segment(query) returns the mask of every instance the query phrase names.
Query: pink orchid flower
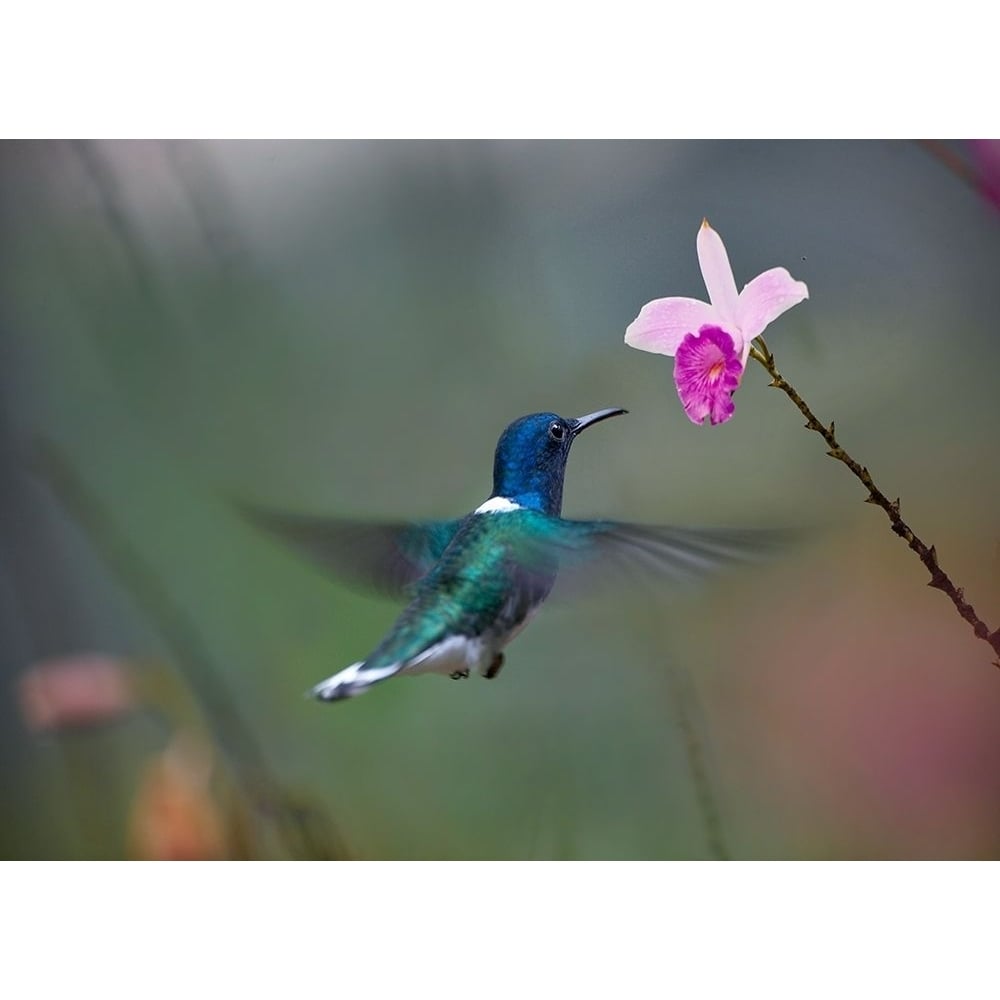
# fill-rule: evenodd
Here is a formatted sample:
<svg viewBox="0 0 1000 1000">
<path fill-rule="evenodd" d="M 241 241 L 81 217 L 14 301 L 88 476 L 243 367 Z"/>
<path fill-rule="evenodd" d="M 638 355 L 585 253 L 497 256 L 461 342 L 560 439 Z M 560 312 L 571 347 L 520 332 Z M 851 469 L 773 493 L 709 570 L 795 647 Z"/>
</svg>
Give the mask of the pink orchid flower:
<svg viewBox="0 0 1000 1000">
<path fill-rule="evenodd" d="M 786 310 L 809 297 L 806 283 L 794 280 L 785 268 L 773 268 L 757 276 L 738 293 L 733 273 L 723 241 L 705 219 L 697 236 L 698 258 L 710 303 L 683 297 L 660 298 L 646 304 L 625 332 L 625 344 L 638 349 L 675 357 L 674 380 L 687 416 L 699 425 L 708 417 L 712 425 L 727 422 L 735 412 L 731 396 L 739 386 L 753 339 Z"/>
</svg>

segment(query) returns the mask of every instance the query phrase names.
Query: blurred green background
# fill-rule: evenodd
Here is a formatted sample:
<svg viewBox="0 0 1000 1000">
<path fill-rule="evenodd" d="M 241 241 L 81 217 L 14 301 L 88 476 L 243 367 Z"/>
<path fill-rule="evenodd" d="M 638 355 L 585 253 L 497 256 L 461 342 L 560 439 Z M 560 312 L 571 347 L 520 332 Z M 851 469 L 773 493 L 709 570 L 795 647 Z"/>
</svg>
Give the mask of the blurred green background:
<svg viewBox="0 0 1000 1000">
<path fill-rule="evenodd" d="M 783 373 L 892 497 L 991 627 L 1000 626 L 1000 392 L 1000 216 L 956 171 L 918 143 L 822 142 L 53 142 L 0 144 L 0 777 L 2 857 L 702 858 L 993 857 L 1000 855 L 1000 670 L 862 491 L 755 364 L 746 374 L 730 424 L 694 428 L 676 400 L 670 360 L 624 348 L 623 331 L 645 301 L 667 294 L 704 298 L 694 236 L 704 215 L 725 239 L 739 285 L 777 264 L 809 284 L 811 299 L 782 317 L 766 336 Z M 456 516 L 488 496 L 495 438 L 512 418 L 540 409 L 575 415 L 615 404 L 632 411 L 581 438 L 570 460 L 563 512 L 660 523 L 754 526 L 821 524 L 816 540 L 775 564 L 742 570 L 694 591 L 634 591 L 543 612 L 513 645 L 497 683 L 404 677 L 350 703 L 318 705 L 302 692 L 374 648 L 399 606 L 349 590 L 255 531 L 234 513 L 233 498 L 295 511 L 378 518 Z M 26 707 L 25 680 L 56 660 L 72 673 L 87 652 L 107 656 L 126 679 L 131 709 L 45 724 Z"/>
</svg>

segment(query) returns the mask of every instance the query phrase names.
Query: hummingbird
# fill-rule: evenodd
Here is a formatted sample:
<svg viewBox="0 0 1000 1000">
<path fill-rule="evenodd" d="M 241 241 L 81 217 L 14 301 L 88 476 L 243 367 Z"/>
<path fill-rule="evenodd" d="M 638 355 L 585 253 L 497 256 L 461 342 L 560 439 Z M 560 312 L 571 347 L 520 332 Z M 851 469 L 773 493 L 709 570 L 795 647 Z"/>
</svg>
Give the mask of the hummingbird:
<svg viewBox="0 0 1000 1000">
<path fill-rule="evenodd" d="M 557 584 L 584 589 L 630 567 L 675 579 L 701 576 L 725 562 L 755 557 L 778 540 L 779 532 L 649 526 L 609 520 L 569 520 L 561 517 L 564 477 L 571 445 L 584 430 L 628 410 L 613 406 L 571 419 L 547 411 L 521 417 L 505 428 L 496 446 L 491 496 L 463 518 L 419 523 L 371 523 L 279 513 L 244 507 L 251 520 L 348 580 L 410 601 L 372 653 L 317 684 L 309 693 L 323 702 L 352 698 L 397 675 L 435 672 L 461 680 L 475 673 L 494 680 L 504 664 L 504 648 L 526 625 Z"/>
</svg>

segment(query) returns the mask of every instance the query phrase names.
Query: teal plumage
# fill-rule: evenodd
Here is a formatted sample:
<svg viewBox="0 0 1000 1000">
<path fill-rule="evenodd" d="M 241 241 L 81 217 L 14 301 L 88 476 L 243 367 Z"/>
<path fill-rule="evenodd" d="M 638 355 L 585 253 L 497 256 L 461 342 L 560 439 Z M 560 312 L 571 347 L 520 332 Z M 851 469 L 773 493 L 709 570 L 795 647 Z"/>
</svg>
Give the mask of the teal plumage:
<svg viewBox="0 0 1000 1000">
<path fill-rule="evenodd" d="M 319 700 L 338 700 L 362 693 L 373 685 L 401 673 L 440 672 L 459 679 L 473 672 L 495 678 L 503 662 L 503 650 L 555 587 L 572 591 L 615 581 L 634 571 L 677 579 L 703 576 L 725 562 L 754 557 L 785 540 L 785 533 L 645 526 L 607 520 L 577 521 L 560 517 L 566 461 L 573 441 L 584 428 L 627 411 L 613 407 L 571 420 L 552 413 L 533 414 L 511 423 L 496 445 L 492 496 L 464 519 L 416 524 L 374 524 L 246 510 L 253 520 L 352 582 L 407 598 L 409 602 L 373 653 L 317 685 L 312 692 Z"/>
<path fill-rule="evenodd" d="M 531 547 L 524 542 L 546 528 L 547 516 L 528 510 L 517 510 L 496 514 L 473 514 L 462 521 L 454 537 L 430 572 L 419 583 L 413 598 L 387 636 L 366 660 L 366 666 L 376 668 L 412 659 L 428 648 L 453 636 L 492 641 L 517 629 L 549 593 L 557 571 L 556 564 L 546 567 L 529 563 Z"/>
</svg>

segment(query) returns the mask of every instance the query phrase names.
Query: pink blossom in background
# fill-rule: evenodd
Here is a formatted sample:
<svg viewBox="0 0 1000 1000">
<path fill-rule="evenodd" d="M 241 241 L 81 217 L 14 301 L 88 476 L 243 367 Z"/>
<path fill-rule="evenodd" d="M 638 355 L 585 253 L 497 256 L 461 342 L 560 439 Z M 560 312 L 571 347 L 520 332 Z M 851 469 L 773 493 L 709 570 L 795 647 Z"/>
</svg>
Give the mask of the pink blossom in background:
<svg viewBox="0 0 1000 1000">
<path fill-rule="evenodd" d="M 970 140 L 969 144 L 975 165 L 980 188 L 986 198 L 995 208 L 1000 209 L 1000 140 L 994 139 L 982 139 L 978 140 Z"/>
<path fill-rule="evenodd" d="M 130 813 L 128 834 L 129 856 L 141 860 L 221 860 L 231 855 L 226 818 L 212 787 L 212 780 L 215 767 L 211 748 L 199 736 L 182 732 L 173 736 L 167 747 L 148 762 L 142 773 Z"/>
<path fill-rule="evenodd" d="M 135 708 L 135 697 L 129 669 L 119 660 L 99 654 L 85 654 L 38 662 L 30 666 L 20 678 L 19 697 L 22 716 L 29 728 L 40 731 L 104 723 L 118 718 Z"/>
</svg>

